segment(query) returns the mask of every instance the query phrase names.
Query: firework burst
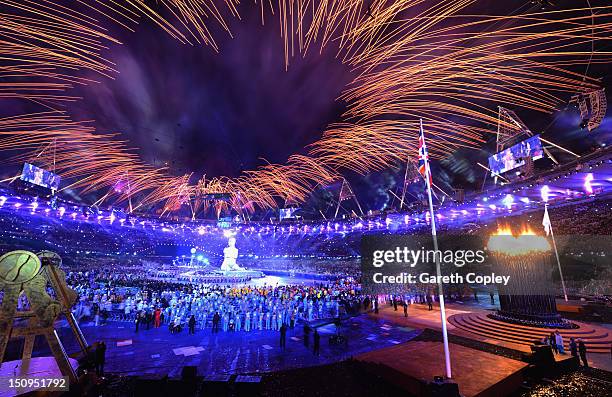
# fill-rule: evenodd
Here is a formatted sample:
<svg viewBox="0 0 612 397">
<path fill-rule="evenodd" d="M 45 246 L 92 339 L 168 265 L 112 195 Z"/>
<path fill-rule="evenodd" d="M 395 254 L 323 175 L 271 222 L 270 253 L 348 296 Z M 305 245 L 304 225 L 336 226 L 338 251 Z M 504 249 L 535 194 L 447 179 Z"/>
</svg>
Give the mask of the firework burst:
<svg viewBox="0 0 612 397">
<path fill-rule="evenodd" d="M 438 159 L 461 147 L 476 148 L 484 141 L 491 125 L 497 123 L 497 105 L 547 112 L 557 109 L 568 94 L 596 88 L 598 82 L 575 72 L 575 65 L 607 61 L 611 53 L 593 51 L 594 43 L 612 40 L 612 6 L 530 13 L 518 16 L 474 15 L 477 0 L 403 1 L 371 0 L 280 0 L 276 3 L 255 0 L 254 6 L 260 8 L 262 24 L 269 17 L 279 18 L 286 68 L 294 57 L 334 45 L 338 59 L 358 72 L 341 97 L 349 106 L 341 122 L 329 126 L 318 141 L 309 146 L 307 155 L 291 155 L 285 164 L 267 164 L 235 178 L 217 177 L 192 181 L 193 175 L 173 176 L 140 160 L 135 151 L 115 134 L 99 133 L 86 122 L 74 122 L 62 110 L 79 99 L 66 94 L 71 87 L 94 83 L 80 72 L 93 72 L 96 80 L 111 78 L 117 73 L 114 63 L 100 54 L 111 44 L 121 44 L 106 30 L 109 25 L 135 31 L 141 18 L 148 18 L 183 45 L 207 45 L 219 50 L 210 28 L 214 25 L 231 36 L 228 21 L 239 17 L 237 0 L 119 0 L 115 1 L 83 0 L 78 2 L 87 12 L 69 8 L 60 0 L 0 0 L 0 99 L 21 99 L 40 105 L 40 113 L 16 115 L 0 119 L 0 150 L 11 152 L 11 162 L 33 161 L 60 174 L 69 184 L 65 187 L 87 192 L 101 192 L 99 202 L 130 203 L 130 210 L 160 209 L 163 215 L 189 206 L 194 217 L 213 206 L 218 215 L 231 209 L 245 215 L 259 208 L 273 208 L 282 202 L 303 202 L 314 188 L 338 180 L 345 169 L 361 173 L 384 169 L 416 154 L 418 118 L 424 119 L 430 139 L 430 154 Z M 230 193 L 230 200 L 210 202 L 207 193 Z"/>
</svg>

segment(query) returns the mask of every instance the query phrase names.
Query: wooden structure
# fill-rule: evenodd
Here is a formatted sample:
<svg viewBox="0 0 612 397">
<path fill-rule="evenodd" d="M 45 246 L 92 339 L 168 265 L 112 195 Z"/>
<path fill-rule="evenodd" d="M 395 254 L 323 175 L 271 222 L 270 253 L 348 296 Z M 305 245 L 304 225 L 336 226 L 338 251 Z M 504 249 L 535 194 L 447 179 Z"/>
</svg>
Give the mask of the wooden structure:
<svg viewBox="0 0 612 397">
<path fill-rule="evenodd" d="M 83 354 L 87 354 L 87 343 L 71 311 L 73 305 L 77 297 L 76 293 L 66 285 L 65 274 L 60 268 L 61 258 L 55 253 L 48 251 L 44 251 L 37 254 L 27 251 L 12 251 L 0 257 L 0 290 L 5 292 L 0 309 L 0 361 L 4 361 L 4 357 L 7 346 L 11 339 L 25 338 L 22 360 L 31 359 L 36 335 L 44 336 L 62 374 L 68 377 L 71 383 L 76 381 L 77 377 L 74 369 L 70 363 L 61 341 L 54 327 L 55 321 L 60 313 L 64 314 L 78 342 Z M 23 293 L 27 299 L 27 310 L 18 310 L 19 299 Z M 48 285 L 53 290 L 55 297 L 51 297 L 47 292 Z"/>
</svg>

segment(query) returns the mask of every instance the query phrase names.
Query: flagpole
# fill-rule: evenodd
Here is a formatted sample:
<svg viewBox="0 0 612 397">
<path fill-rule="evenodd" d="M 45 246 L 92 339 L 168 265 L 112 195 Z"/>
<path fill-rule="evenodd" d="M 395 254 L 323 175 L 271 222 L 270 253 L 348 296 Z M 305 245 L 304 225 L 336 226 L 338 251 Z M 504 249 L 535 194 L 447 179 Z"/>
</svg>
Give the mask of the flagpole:
<svg viewBox="0 0 612 397">
<path fill-rule="evenodd" d="M 404 202 L 406 190 L 406 186 L 407 184 L 406 182 L 408 174 L 409 166 L 411 165 L 410 160 L 407 160 L 405 174 L 404 179 L 402 192 L 402 196 L 400 202 L 399 210 L 401 211 Z"/>
<path fill-rule="evenodd" d="M 439 255 L 434 255 L 436 259 L 436 268 L 438 283 L 438 287 L 440 311 L 445 359 L 446 377 L 450 380 L 452 377 L 451 364 L 447 328 L 445 306 L 443 292 L 443 286 L 441 280 L 441 268 Z M 434 252 L 438 252 L 438 246 L 436 228 L 432 197 L 431 186 L 430 180 L 431 176 L 428 160 L 426 156 L 424 160 L 426 173 L 425 180 L 427 187 L 429 207 L 433 242 Z M 420 125 L 423 142 L 423 146 L 425 147 L 424 133 L 422 119 L 420 119 Z"/>
<path fill-rule="evenodd" d="M 552 224 L 550 221 L 549 226 L 552 240 L 558 266 L 558 268 L 560 275 L 564 297 L 565 301 L 568 302 L 568 297 L 565 284 L 561 266 L 560 261 L 553 230 Z M 546 202 L 545 207 L 545 211 L 547 211 L 548 204 Z"/>
</svg>

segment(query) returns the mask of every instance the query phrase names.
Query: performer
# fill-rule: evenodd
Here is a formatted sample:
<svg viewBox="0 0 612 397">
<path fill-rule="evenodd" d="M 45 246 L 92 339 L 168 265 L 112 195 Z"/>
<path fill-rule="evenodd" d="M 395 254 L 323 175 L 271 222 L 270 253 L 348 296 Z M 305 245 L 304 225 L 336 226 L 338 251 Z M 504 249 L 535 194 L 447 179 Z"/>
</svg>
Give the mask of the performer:
<svg viewBox="0 0 612 397">
<path fill-rule="evenodd" d="M 235 245 L 237 240 L 233 237 L 228 238 L 228 246 L 224 248 L 224 259 L 221 266 L 220 270 L 225 271 L 239 271 L 244 269 L 237 265 L 236 260 L 238 256 L 238 250 Z"/>
<path fill-rule="evenodd" d="M 249 332 L 251 328 L 251 316 L 250 311 L 247 311 L 245 317 L 245 331 Z"/>
<path fill-rule="evenodd" d="M 587 349 L 585 344 L 583 340 L 582 339 L 578 339 L 578 349 L 579 355 L 582 361 L 585 368 L 588 368 L 589 366 L 587 359 Z"/>
</svg>

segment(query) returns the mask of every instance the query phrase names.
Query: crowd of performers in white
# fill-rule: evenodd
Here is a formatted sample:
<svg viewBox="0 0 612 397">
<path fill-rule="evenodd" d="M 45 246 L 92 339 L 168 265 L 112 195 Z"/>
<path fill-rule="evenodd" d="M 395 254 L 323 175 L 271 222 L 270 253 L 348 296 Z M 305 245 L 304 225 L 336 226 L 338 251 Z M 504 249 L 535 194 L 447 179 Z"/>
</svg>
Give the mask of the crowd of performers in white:
<svg viewBox="0 0 612 397">
<path fill-rule="evenodd" d="M 144 328 L 168 326 L 171 332 L 180 332 L 182 328 L 188 327 L 190 332 L 199 329 L 211 328 L 213 332 L 222 331 L 247 332 L 257 330 L 279 330 L 283 324 L 292 328 L 299 321 L 310 321 L 318 319 L 338 317 L 348 311 L 356 312 L 366 305 L 370 305 L 369 298 L 364 302 L 364 297 L 358 293 L 358 284 L 351 278 L 318 285 L 252 286 L 189 285 L 176 288 L 149 289 L 112 287 L 101 284 L 93 286 L 86 283 L 74 285 L 73 288 L 79 293 L 80 299 L 73 309 L 76 319 L 92 318 L 94 325 L 101 325 L 110 317 L 115 320 L 130 321 L 134 323 L 136 330 Z"/>
</svg>

